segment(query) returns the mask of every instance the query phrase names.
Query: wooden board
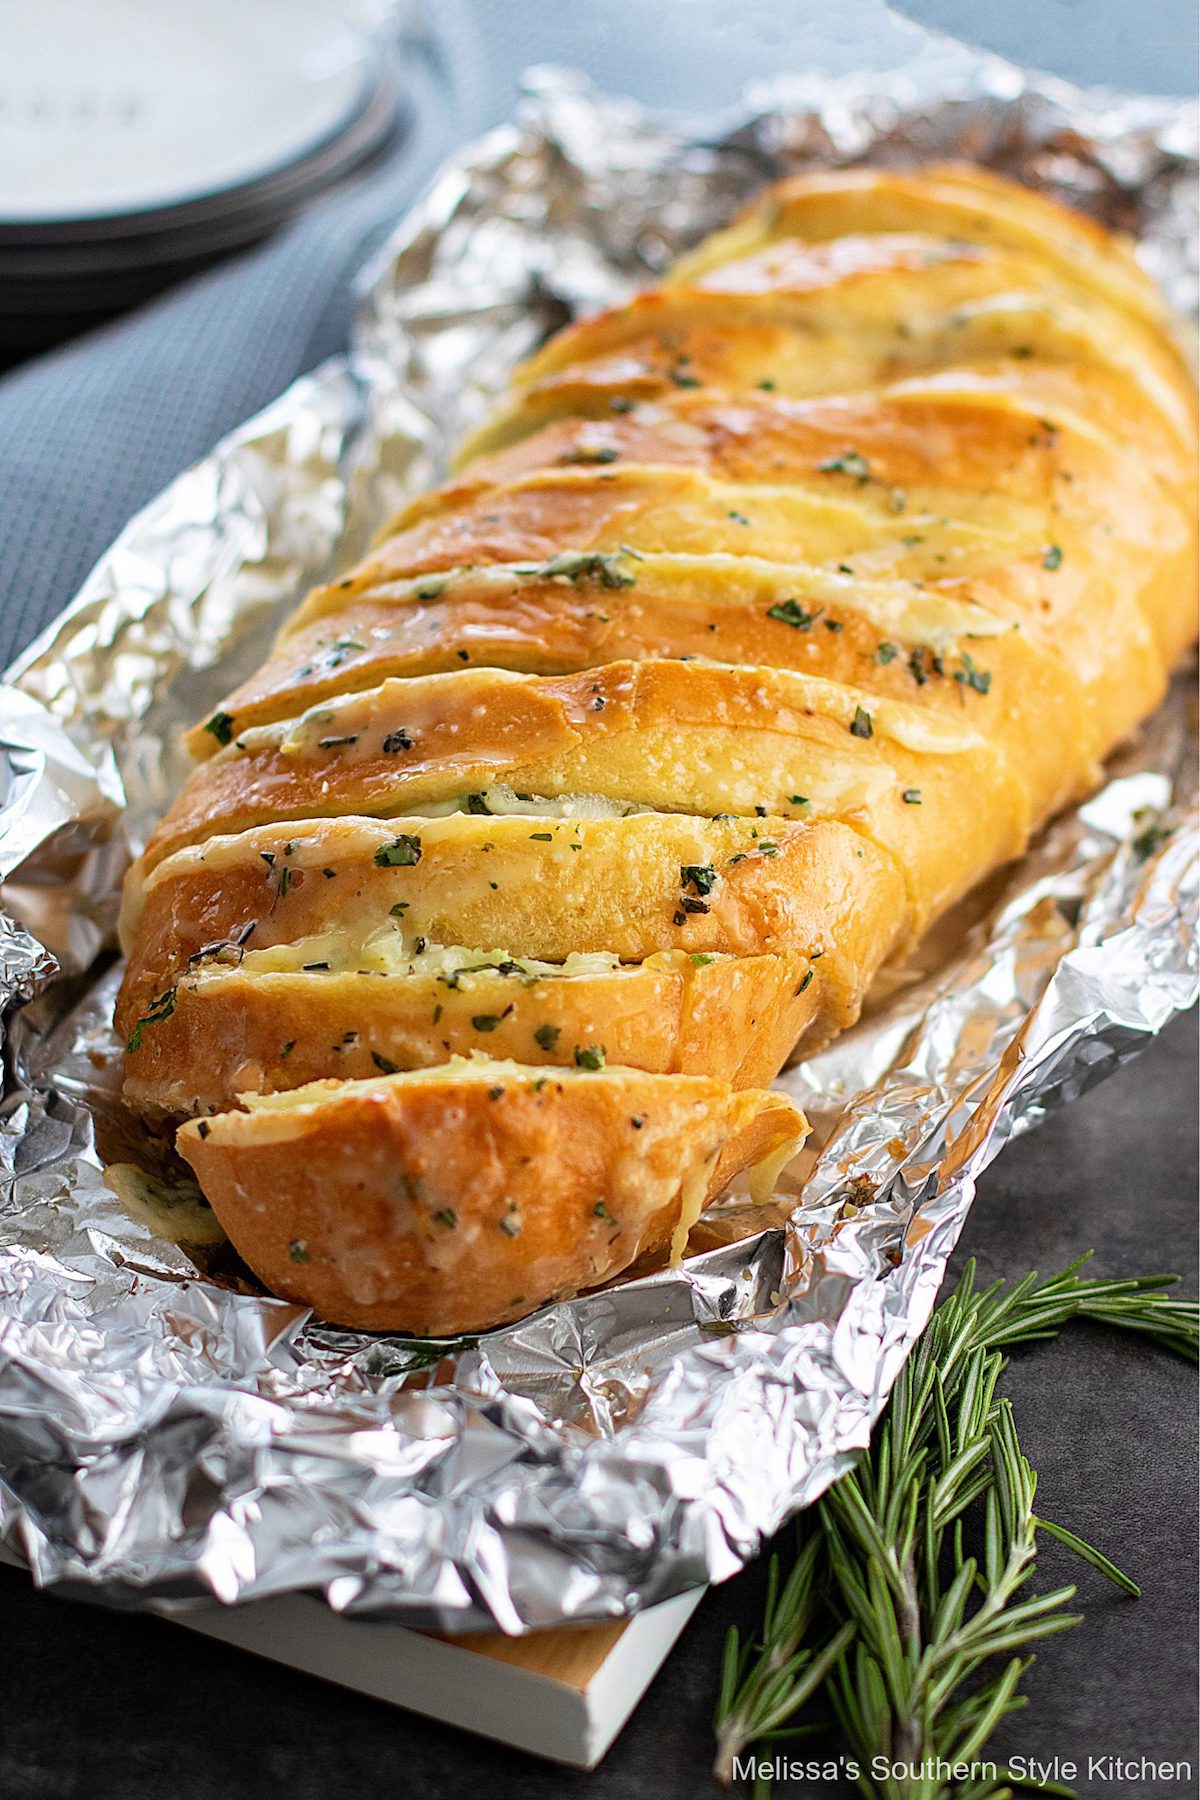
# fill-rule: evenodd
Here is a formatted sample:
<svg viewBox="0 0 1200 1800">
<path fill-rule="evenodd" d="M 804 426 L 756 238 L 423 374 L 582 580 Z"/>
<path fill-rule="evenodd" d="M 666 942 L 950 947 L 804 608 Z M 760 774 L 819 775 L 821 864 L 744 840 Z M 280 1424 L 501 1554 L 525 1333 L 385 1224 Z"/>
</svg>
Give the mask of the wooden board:
<svg viewBox="0 0 1200 1800">
<path fill-rule="evenodd" d="M 310 1596 L 290 1595 L 234 1607 L 213 1606 L 170 1616 L 178 1624 L 342 1685 L 557 1762 L 583 1768 L 594 1767 L 612 1743 L 657 1672 L 703 1595 L 697 1590 L 665 1602 L 627 1620 L 596 1626 L 558 1628 L 520 1638 L 426 1634 L 393 1624 L 343 1617 Z"/>
</svg>

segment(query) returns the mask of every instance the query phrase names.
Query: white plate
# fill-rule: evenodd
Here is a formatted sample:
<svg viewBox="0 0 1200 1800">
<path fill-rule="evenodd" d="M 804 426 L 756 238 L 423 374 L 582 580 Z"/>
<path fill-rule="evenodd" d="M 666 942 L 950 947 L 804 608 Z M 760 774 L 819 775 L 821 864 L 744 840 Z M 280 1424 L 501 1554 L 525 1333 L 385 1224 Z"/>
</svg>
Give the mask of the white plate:
<svg viewBox="0 0 1200 1800">
<path fill-rule="evenodd" d="M 0 0 L 0 222 L 27 223 L 93 219 L 172 206 L 255 180 L 302 157 L 339 130 L 363 103 L 368 85 L 368 47 L 335 0 L 36 0 Z"/>
</svg>

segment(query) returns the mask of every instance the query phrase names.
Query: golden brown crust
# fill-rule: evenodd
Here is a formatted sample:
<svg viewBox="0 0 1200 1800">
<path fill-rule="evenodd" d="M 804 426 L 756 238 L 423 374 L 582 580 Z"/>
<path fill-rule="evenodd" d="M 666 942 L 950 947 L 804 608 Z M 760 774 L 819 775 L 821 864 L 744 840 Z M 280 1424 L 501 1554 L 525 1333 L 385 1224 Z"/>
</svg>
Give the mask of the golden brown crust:
<svg viewBox="0 0 1200 1800">
<path fill-rule="evenodd" d="M 347 1322 L 466 1329 L 606 1276 L 673 1231 L 709 1150 L 698 1095 L 745 1148 L 768 1116 L 756 1094 L 799 1034 L 809 1045 L 854 1020 L 876 969 L 1093 778 L 1098 762 L 1155 704 L 1196 620 L 1195 392 L 1164 305 L 1125 242 L 994 175 L 945 165 L 917 172 L 853 170 L 781 183 L 678 265 L 660 288 L 563 331 L 517 372 L 510 395 L 463 449 L 454 478 L 406 505 L 359 564 L 307 598 L 262 668 L 188 739 L 200 765 L 128 881 L 123 932 L 130 958 L 117 1008 L 131 1102 L 152 1115 L 230 1106 L 237 1094 L 341 1077 L 298 1110 L 231 1113 L 180 1138 L 237 1244 L 272 1285 Z M 621 1072 L 506 1076 L 495 1112 L 460 1050 L 567 1069 L 602 1044 Z M 664 1127 L 653 1154 L 625 1155 L 615 1093 L 651 1095 Z M 388 1160 L 425 1180 L 463 1229 L 451 1250 L 412 1196 L 386 1189 Z M 589 1182 L 630 1214 L 609 1250 L 578 1212 Z M 528 1198 L 531 1230 L 483 1267 L 511 1191 Z M 344 1079 L 391 1067 L 433 1071 L 357 1088 Z M 280 1164 L 304 1163 L 300 1198 L 284 1192 Z M 318 1247 L 308 1263 L 286 1256 L 297 1233 Z M 482 1175 L 469 1163 L 474 1133 L 488 1148 Z"/>
<path fill-rule="evenodd" d="M 468 816 L 434 821 L 327 820 L 211 840 L 159 864 L 140 895 L 129 890 L 128 960 L 116 1010 L 116 1030 L 127 1042 L 191 969 L 242 953 L 312 943 L 314 959 L 325 960 L 329 933 L 354 950 L 376 933 L 393 928 L 410 944 L 420 940 L 561 963 L 573 953 L 610 955 L 637 965 L 666 950 L 747 958 L 765 953 L 803 955 L 816 964 L 812 995 L 824 1033 L 853 1021 L 884 941 L 889 955 L 904 940 L 909 915 L 896 865 L 846 825 L 835 821 L 711 820 L 644 813 L 628 819 L 573 821 Z M 396 863 L 390 852 L 398 837 L 419 839 L 418 860 Z M 131 1075 L 157 1021 L 143 1029 L 128 1059 Z M 699 871 L 713 873 L 707 893 L 698 891 Z"/>
<path fill-rule="evenodd" d="M 1032 255 L 1071 285 L 1077 285 L 1160 330 L 1170 322 L 1160 291 L 1138 263 L 1133 243 L 1076 211 L 975 165 L 943 162 L 912 171 L 862 169 L 810 174 L 780 182 L 754 199 L 726 230 L 714 234 L 695 252 L 679 261 L 670 274 L 671 283 L 686 283 L 764 243 L 792 237 L 815 242 L 848 235 L 927 232 L 944 241 L 1004 247 Z"/>
<path fill-rule="evenodd" d="M 623 804 L 709 816 L 850 817 L 903 868 L 916 927 L 972 885 L 982 859 L 1018 854 L 1026 839 L 1033 808 L 1026 773 L 1031 717 L 1021 703 L 1040 694 L 1030 675 L 1000 700 L 990 738 L 975 723 L 990 679 L 969 659 L 960 671 L 956 712 L 938 716 L 909 702 L 885 700 L 844 684 L 766 669 L 665 661 L 610 664 L 580 675 L 546 679 L 489 670 L 393 682 L 318 708 L 306 717 L 248 733 L 199 768 L 147 847 L 146 866 L 207 834 L 329 814 L 410 815 L 500 782 L 542 798 L 596 793 Z M 1000 717 L 1012 721 L 1008 757 L 994 727 Z M 990 794 L 989 816 L 981 821 L 973 803 L 981 790 Z"/>
<path fill-rule="evenodd" d="M 527 1313 L 543 1302 L 611 1279 L 643 1255 L 664 1250 L 709 1201 L 747 1169 L 797 1148 L 807 1128 L 793 1103 L 780 1093 L 740 1090 L 698 1076 L 660 1076 L 627 1069 L 567 1074 L 498 1063 L 435 1072 L 433 1078 L 396 1076 L 359 1084 L 322 1084 L 291 1096 L 297 1104 L 185 1124 L 177 1141 L 238 1251 L 273 1292 L 309 1304 L 334 1324 L 436 1335 L 471 1331 Z"/>
<path fill-rule="evenodd" d="M 727 400 L 683 390 L 669 402 L 601 421 L 566 420 L 526 437 L 409 511 L 456 515 L 487 480 L 510 480 L 579 460 L 569 479 L 606 495 L 612 471 L 593 459 L 699 467 L 706 475 L 743 481 L 765 472 L 774 485 L 805 483 L 843 522 L 847 499 L 863 512 L 901 504 L 867 562 L 806 562 L 768 562 L 749 510 L 731 524 L 738 550 L 615 558 L 613 567 L 548 577 L 528 562 L 398 578 L 407 554 L 390 539 L 340 588 L 319 590 L 283 634 L 273 658 L 226 705 L 232 734 L 393 675 L 413 676 L 479 663 L 548 675 L 631 656 L 686 656 L 800 669 L 935 707 L 959 696 L 943 681 L 918 682 L 941 658 L 954 674 L 978 634 L 1013 668 L 1012 690 L 1058 678 L 1061 696 L 1038 694 L 1038 705 L 1083 709 L 1086 760 L 1108 741 L 1114 703 L 1139 715 L 1188 626 L 1173 594 L 1188 591 L 1186 568 L 1172 560 L 1190 547 L 1192 503 L 1177 453 L 1164 459 L 1161 425 L 1142 426 L 1134 457 L 1128 406 L 1117 420 L 1095 383 L 1042 378 L 1028 397 L 979 376 L 953 383 L 910 383 L 888 396 L 798 404 L 760 393 Z M 941 517 L 980 489 L 1004 513 L 1007 536 L 995 543 L 995 562 L 966 573 Z M 1119 505 L 1130 525 L 1098 571 L 1087 547 Z M 190 740 L 200 756 L 216 752 L 217 738 L 198 727 Z M 1053 786 L 1035 799 L 1038 811 L 1067 797 Z M 1096 431 L 1097 416 L 1121 427 L 1118 439 Z M 816 618 L 815 630 L 788 626 L 788 600 L 792 619 Z M 1155 642 L 1155 625 L 1166 618 L 1171 641 Z M 1057 569 L 1045 566 L 1052 545 L 1062 554 Z M 1131 598 L 1147 615 L 1140 635 Z M 1063 738 L 1078 743 L 1081 727 L 1070 724 Z M 880 646 L 904 653 L 881 663 Z"/>
<path fill-rule="evenodd" d="M 532 975 L 510 961 L 499 970 L 468 964 L 470 972 L 385 974 L 377 970 L 263 970 L 201 965 L 179 978 L 170 1015 L 145 1029 L 127 1064 L 126 1099 L 148 1114 L 201 1115 L 236 1105 L 238 1094 L 286 1091 L 337 1072 L 345 1080 L 436 1065 L 455 1055 L 481 1054 L 528 1064 L 574 1066 L 578 1056 L 599 1048 L 609 1062 L 659 1073 L 705 1074 L 736 1087 L 767 1086 L 799 1039 L 811 1045 L 847 1022 L 846 1014 L 823 1017 L 822 1009 L 838 1005 L 828 981 L 816 982 L 817 964 L 797 951 L 757 957 L 719 957 L 675 951 L 600 972 Z"/>
</svg>

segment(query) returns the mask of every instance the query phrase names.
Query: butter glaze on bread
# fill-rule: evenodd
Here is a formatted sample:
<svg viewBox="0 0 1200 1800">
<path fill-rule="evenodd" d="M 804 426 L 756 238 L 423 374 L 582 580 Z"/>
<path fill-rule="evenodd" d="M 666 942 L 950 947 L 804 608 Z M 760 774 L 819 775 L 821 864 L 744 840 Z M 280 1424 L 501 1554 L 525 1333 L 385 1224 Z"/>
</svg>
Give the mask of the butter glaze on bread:
<svg viewBox="0 0 1200 1800">
<path fill-rule="evenodd" d="M 442 486 L 408 503 L 358 565 L 307 597 L 262 667 L 187 738 L 197 767 L 128 880 L 122 929 L 128 964 L 117 1009 L 130 1103 L 154 1119 L 197 1115 L 177 1139 L 236 1247 L 270 1287 L 340 1323 L 431 1332 L 474 1330 L 616 1275 L 648 1251 L 681 1253 L 696 1208 L 755 1166 L 768 1175 L 806 1130 L 790 1101 L 764 1091 L 797 1043 L 807 1051 L 854 1021 L 877 969 L 1095 779 L 1100 760 L 1153 708 L 1195 631 L 1195 410 L 1191 378 L 1163 302 L 1125 242 L 1013 184 L 971 168 L 813 175 L 780 184 L 677 265 L 660 288 L 562 331 L 528 362 Z"/>
<path fill-rule="evenodd" d="M 425 1335 L 455 1333 L 521 1316 L 546 1296 L 607 1280 L 642 1255 L 672 1247 L 678 1256 L 701 1208 L 745 1168 L 759 1168 L 765 1192 L 802 1135 L 795 1108 L 783 1094 L 742 1089 L 696 1075 L 655 1075 L 638 1069 L 552 1070 L 484 1060 L 361 1082 L 322 1082 L 181 1128 L 178 1142 L 235 1243 L 274 1292 L 313 1304 L 323 1316 L 354 1327 L 389 1328 L 402 1316 L 406 1329 Z"/>
</svg>

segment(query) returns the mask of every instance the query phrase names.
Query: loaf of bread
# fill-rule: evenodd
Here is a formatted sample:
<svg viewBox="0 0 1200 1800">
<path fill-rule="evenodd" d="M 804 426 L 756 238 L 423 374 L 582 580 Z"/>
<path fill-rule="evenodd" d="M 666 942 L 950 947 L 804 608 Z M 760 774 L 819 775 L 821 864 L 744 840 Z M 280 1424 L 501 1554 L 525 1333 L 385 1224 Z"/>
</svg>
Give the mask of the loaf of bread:
<svg viewBox="0 0 1200 1800">
<path fill-rule="evenodd" d="M 794 1104 L 768 1087 L 786 1060 L 854 1022 L 875 972 L 1096 777 L 1100 761 L 1153 707 L 1195 630 L 1195 419 L 1192 380 L 1165 306 L 1126 243 L 1035 194 L 972 168 L 936 167 L 913 174 L 858 171 L 785 181 L 677 266 L 660 288 L 560 332 L 530 361 L 444 485 L 407 506 L 359 565 L 307 597 L 259 671 L 189 736 L 197 767 L 128 878 L 123 923 L 127 967 L 117 1009 L 130 1105 L 179 1129 L 177 1142 L 236 1248 L 270 1288 L 341 1324 L 436 1334 L 480 1329 L 605 1280 L 653 1253 L 680 1255 L 702 1205 L 744 1176 L 766 1190 L 807 1129 Z"/>
</svg>

